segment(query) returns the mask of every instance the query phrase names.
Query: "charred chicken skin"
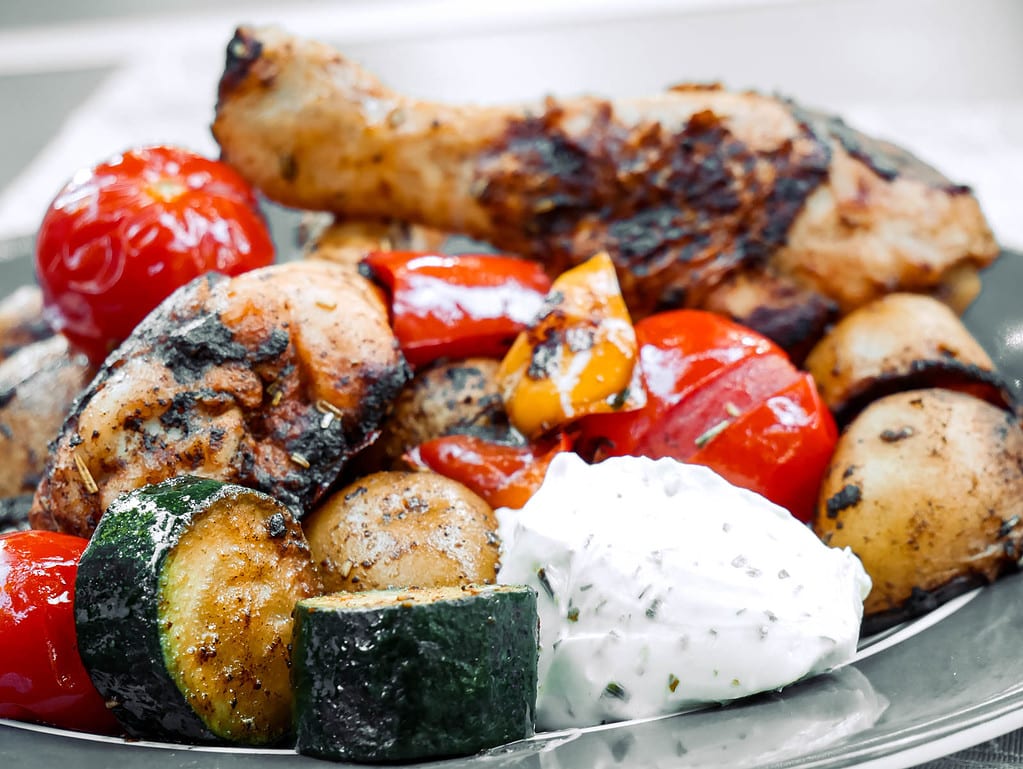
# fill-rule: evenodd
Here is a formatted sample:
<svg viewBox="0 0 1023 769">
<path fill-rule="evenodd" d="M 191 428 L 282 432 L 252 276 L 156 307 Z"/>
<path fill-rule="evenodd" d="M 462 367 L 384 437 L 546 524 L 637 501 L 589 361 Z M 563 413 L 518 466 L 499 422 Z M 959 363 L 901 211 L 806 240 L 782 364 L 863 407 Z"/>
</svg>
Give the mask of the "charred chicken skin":
<svg viewBox="0 0 1023 769">
<path fill-rule="evenodd" d="M 993 260 L 999 251 L 974 196 L 904 152 L 862 136 L 835 118 L 818 115 L 780 98 L 700 86 L 682 86 L 653 97 L 619 101 L 585 97 L 506 107 L 452 106 L 415 100 L 394 92 L 329 46 L 290 36 L 274 28 L 242 28 L 229 44 L 213 130 L 225 158 L 271 198 L 290 206 L 336 212 L 346 217 L 391 217 L 485 240 L 500 249 L 540 258 L 556 273 L 604 249 L 612 255 L 631 311 L 637 317 L 666 307 L 691 306 L 721 310 L 769 334 L 791 349 L 817 334 L 829 318 L 895 289 L 939 293 L 950 276 L 972 272 Z"/>
<path fill-rule="evenodd" d="M 235 482 L 271 493 L 302 515 L 330 488 L 347 460 L 376 437 L 378 426 L 411 373 L 390 332 L 386 309 L 374 288 L 354 268 L 310 260 L 260 269 L 232 279 L 210 274 L 179 289 L 142 322 L 129 339 L 108 358 L 63 425 L 29 514 L 33 526 L 89 536 L 109 503 L 120 493 L 185 473 Z"/>
</svg>

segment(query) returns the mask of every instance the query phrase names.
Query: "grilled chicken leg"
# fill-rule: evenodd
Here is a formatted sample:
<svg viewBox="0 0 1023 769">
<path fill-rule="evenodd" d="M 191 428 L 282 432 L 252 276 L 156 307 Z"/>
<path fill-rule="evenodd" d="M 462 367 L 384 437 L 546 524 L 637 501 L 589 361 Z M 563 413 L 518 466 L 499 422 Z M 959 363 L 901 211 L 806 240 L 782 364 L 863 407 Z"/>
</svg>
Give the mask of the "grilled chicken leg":
<svg viewBox="0 0 1023 769">
<path fill-rule="evenodd" d="M 706 306 L 751 318 L 793 342 L 817 331 L 831 311 L 845 312 L 891 290 L 937 291 L 949 273 L 985 266 L 997 256 L 997 246 L 973 196 L 900 150 L 869 140 L 834 118 L 817 115 L 779 98 L 698 86 L 679 87 L 657 96 L 613 102 L 588 96 L 510 107 L 451 106 L 414 100 L 397 94 L 330 47 L 270 29 L 240 28 L 230 43 L 213 130 L 225 158 L 271 198 L 290 206 L 338 212 L 346 217 L 390 217 L 484 239 L 499 248 L 543 259 L 555 273 L 604 249 L 612 253 L 629 306 L 636 316 L 671 306 Z"/>
<path fill-rule="evenodd" d="M 386 308 L 373 287 L 354 268 L 308 259 L 257 270 L 232 279 L 208 274 L 179 289 L 141 323 L 132 335 L 106 362 L 66 420 L 32 504 L 32 526 L 88 536 L 111 501 L 121 493 L 183 473 L 236 482 L 275 495 L 301 515 L 331 486 L 347 460 L 376 436 L 377 427 L 411 374 L 389 328 Z"/>
</svg>

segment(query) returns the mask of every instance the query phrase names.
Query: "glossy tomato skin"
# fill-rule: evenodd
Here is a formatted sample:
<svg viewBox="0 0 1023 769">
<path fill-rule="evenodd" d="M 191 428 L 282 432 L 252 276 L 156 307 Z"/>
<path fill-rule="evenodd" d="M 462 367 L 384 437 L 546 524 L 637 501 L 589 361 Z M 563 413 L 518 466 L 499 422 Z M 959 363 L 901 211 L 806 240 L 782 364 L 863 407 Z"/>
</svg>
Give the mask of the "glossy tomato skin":
<svg viewBox="0 0 1023 769">
<path fill-rule="evenodd" d="M 232 275 L 271 264 L 275 250 L 252 188 L 230 166 L 178 148 L 152 147 L 129 151 L 76 176 L 61 190 L 45 214 L 37 239 L 35 266 L 50 323 L 97 364 L 130 333 L 137 323 L 175 289 L 210 270 Z"/>
<path fill-rule="evenodd" d="M 682 310 L 652 315 L 636 325 L 647 404 L 640 410 L 586 418 L 580 422 L 580 436 L 575 443 L 583 454 L 595 459 L 621 455 L 664 457 L 709 466 L 733 484 L 757 492 L 806 522 L 812 514 L 819 486 L 838 439 L 834 419 L 821 400 L 812 376 L 796 369 L 786 354 L 769 340 L 729 320 L 702 311 Z"/>
<path fill-rule="evenodd" d="M 113 734 L 119 732 L 119 726 L 93 685 L 81 661 L 77 647 L 73 609 L 74 583 L 80 556 L 88 540 L 55 532 L 21 531 L 0 535 L 0 647 L 0 717 L 30 721 L 89 732 Z"/>
<path fill-rule="evenodd" d="M 835 420 L 821 399 L 812 377 L 804 373 L 793 383 L 765 400 L 711 439 L 688 461 L 710 467 L 735 485 L 756 491 L 789 511 L 800 521 L 809 522 L 813 516 L 822 479 L 835 448 L 838 436 Z"/>
<path fill-rule="evenodd" d="M 654 458 L 671 457 L 686 462 L 724 426 L 759 406 L 764 400 L 796 381 L 800 375 L 785 355 L 764 355 L 749 356 L 721 369 L 690 391 L 664 414 L 638 441 L 633 453 Z M 748 456 L 747 461 L 763 461 L 766 457 Z"/>
<path fill-rule="evenodd" d="M 533 318 L 540 309 L 551 282 L 541 265 L 535 261 L 499 254 L 475 254 L 447 255 L 430 252 L 397 251 L 371 253 L 362 261 L 372 276 L 386 286 L 390 294 L 392 325 L 396 337 L 408 362 L 417 368 L 441 358 L 457 359 L 475 356 L 502 357 L 517 335 Z"/>
<path fill-rule="evenodd" d="M 768 339 L 719 315 L 699 310 L 684 309 L 664 312 L 649 316 L 636 323 L 635 327 L 643 385 L 646 391 L 646 403 L 641 409 L 584 417 L 579 423 L 580 432 L 577 443 L 583 453 L 597 459 L 613 456 L 643 454 L 643 444 L 655 439 L 653 433 L 664 428 L 664 419 L 668 413 L 705 383 L 752 357 L 768 355 L 787 360 L 783 351 Z"/>
</svg>

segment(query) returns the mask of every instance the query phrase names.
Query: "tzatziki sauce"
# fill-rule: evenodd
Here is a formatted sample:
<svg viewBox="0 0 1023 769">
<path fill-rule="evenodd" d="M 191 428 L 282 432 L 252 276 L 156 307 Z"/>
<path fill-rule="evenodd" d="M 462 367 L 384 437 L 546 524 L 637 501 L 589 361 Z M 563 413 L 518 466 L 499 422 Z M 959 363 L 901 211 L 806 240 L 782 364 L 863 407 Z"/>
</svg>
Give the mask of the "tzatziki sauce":
<svg viewBox="0 0 1023 769">
<path fill-rule="evenodd" d="M 852 551 L 826 547 L 805 524 L 756 493 L 735 487 L 708 468 L 667 459 L 617 457 L 591 465 L 568 451 L 554 458 L 541 487 L 521 510 L 498 509 L 501 556 L 498 582 L 530 585 L 537 591 L 540 628 L 537 728 L 550 730 L 667 714 L 699 704 L 723 702 L 783 686 L 848 662 L 855 653 L 864 603 L 872 583 Z"/>
</svg>

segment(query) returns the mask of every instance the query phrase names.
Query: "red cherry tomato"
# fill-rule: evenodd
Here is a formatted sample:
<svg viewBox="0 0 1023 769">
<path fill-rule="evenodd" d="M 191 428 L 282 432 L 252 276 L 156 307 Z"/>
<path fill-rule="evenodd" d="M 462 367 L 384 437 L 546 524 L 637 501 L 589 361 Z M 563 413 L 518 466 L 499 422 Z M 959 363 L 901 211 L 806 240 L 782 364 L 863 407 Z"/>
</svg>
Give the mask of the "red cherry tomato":
<svg viewBox="0 0 1023 769">
<path fill-rule="evenodd" d="M 548 467 L 557 453 L 570 450 L 570 442 L 564 434 L 552 439 L 523 446 L 514 446 L 490 442 L 475 436 L 465 435 L 449 435 L 427 441 L 412 451 L 409 459 L 413 464 L 427 468 L 460 482 L 475 492 L 495 508 L 500 507 L 521 508 L 541 485 Z"/>
<path fill-rule="evenodd" d="M 709 440 L 689 461 L 710 467 L 735 485 L 754 490 L 793 513 L 800 521 L 809 522 L 812 518 L 822 478 L 834 450 L 838 435 L 834 419 L 821 400 L 814 381 L 809 374 L 803 374 L 796 382 L 767 399 Z"/>
<path fill-rule="evenodd" d="M 153 147 L 129 151 L 74 177 L 56 197 L 43 219 L 36 246 L 36 273 L 43 292 L 48 320 L 96 364 L 125 339 L 142 318 L 177 288 L 209 270 L 232 275 L 273 263 L 273 243 L 251 187 L 230 166 L 177 148 Z"/>
<path fill-rule="evenodd" d="M 85 539 L 53 532 L 23 531 L 0 535 L 0 650 L 0 717 L 44 723 L 60 727 L 99 733 L 118 733 L 119 726 L 91 682 L 78 654 L 73 609 L 74 585 L 79 559 L 87 544 Z"/>
<path fill-rule="evenodd" d="M 450 256 L 427 252 L 374 252 L 362 261 L 390 292 L 393 330 L 405 356 L 412 366 L 419 367 L 439 358 L 463 358 L 473 356 L 502 357 L 517 335 L 540 311 L 551 281 L 537 262 L 505 255 L 473 254 Z"/>
</svg>

